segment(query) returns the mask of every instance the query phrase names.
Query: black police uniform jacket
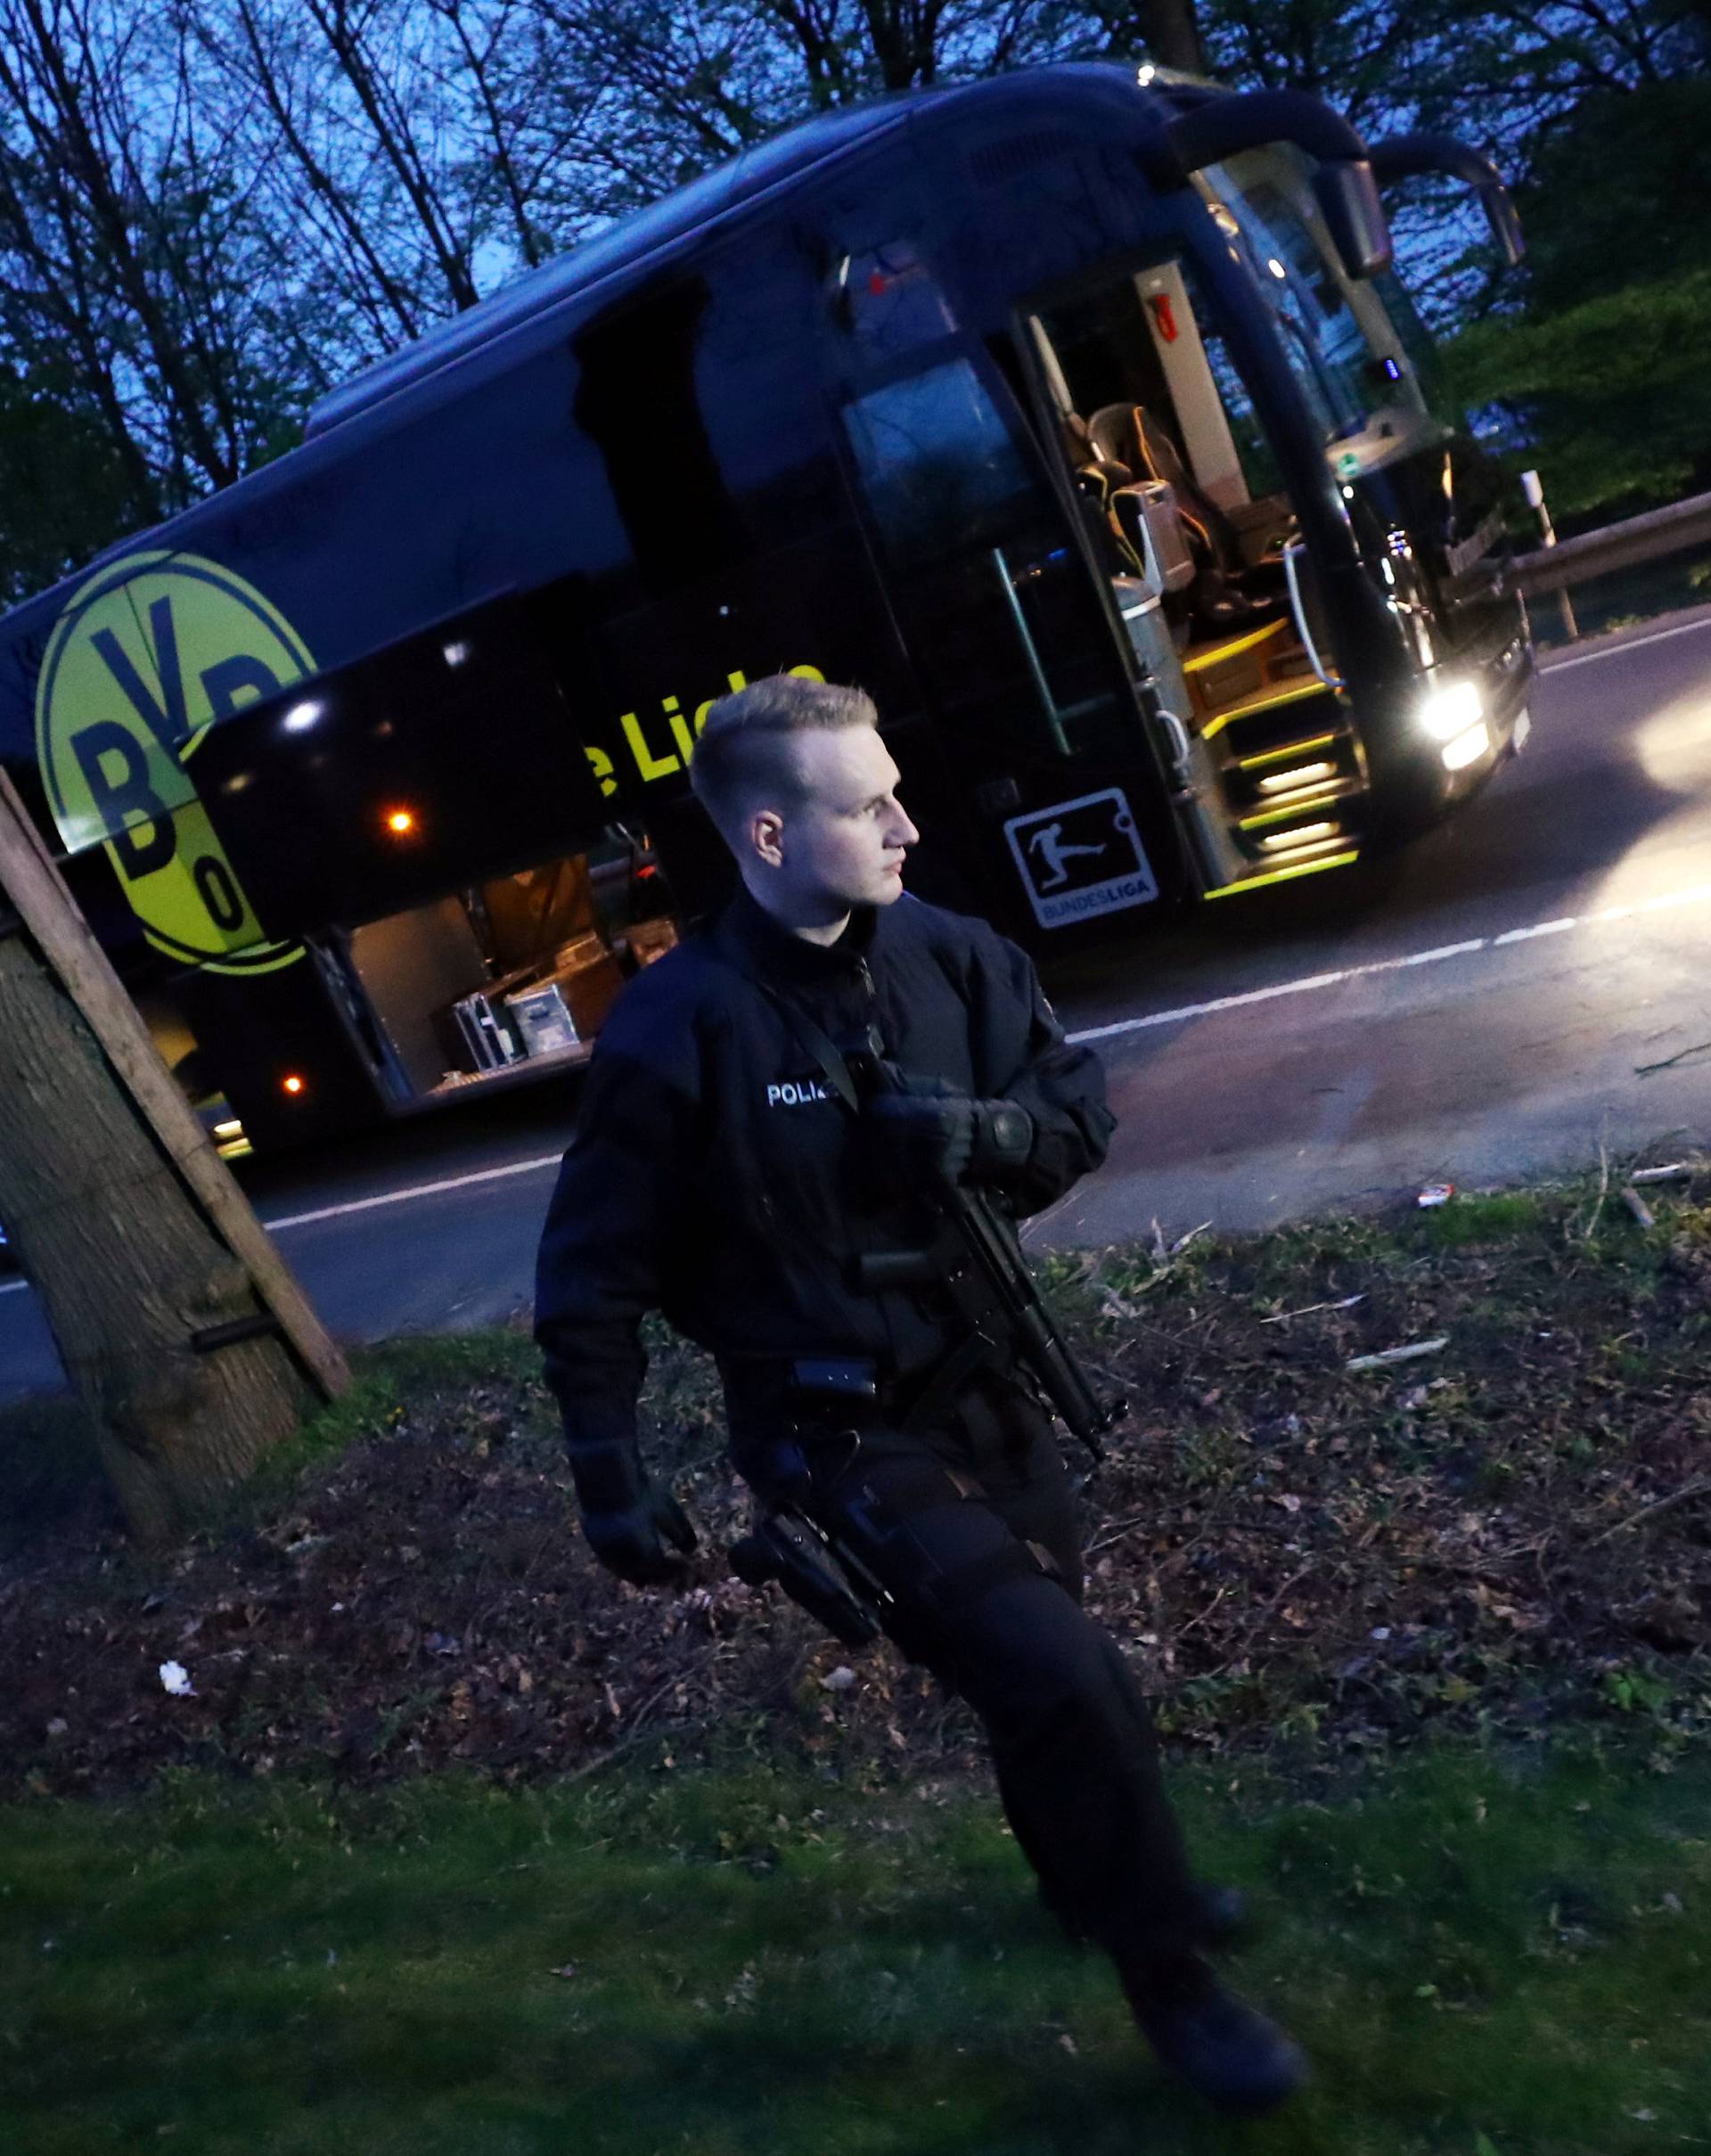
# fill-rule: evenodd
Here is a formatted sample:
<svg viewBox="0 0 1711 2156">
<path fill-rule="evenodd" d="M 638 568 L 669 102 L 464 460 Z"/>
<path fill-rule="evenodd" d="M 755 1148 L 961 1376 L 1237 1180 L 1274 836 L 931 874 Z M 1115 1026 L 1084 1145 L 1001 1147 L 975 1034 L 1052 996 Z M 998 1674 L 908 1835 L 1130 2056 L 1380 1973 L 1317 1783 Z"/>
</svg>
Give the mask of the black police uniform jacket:
<svg viewBox="0 0 1711 2156">
<path fill-rule="evenodd" d="M 986 925 L 904 895 L 887 907 L 857 907 L 838 943 L 821 947 L 789 932 L 741 890 L 715 927 L 675 947 L 627 986 L 600 1034 L 539 1247 L 536 1332 L 570 1443 L 632 1440 L 645 1359 L 638 1327 L 650 1308 L 713 1352 L 722 1372 L 737 1464 L 773 1421 L 780 1372 L 791 1357 L 865 1357 L 900 1390 L 921 1378 L 955 1342 L 954 1321 L 926 1292 L 857 1293 L 850 1283 L 857 1253 L 918 1249 L 931 1239 L 931 1217 L 837 1094 L 788 1015 L 802 1009 L 840 1046 L 876 1026 L 888 1059 L 979 1099 L 1007 1098 L 1026 1109 L 1035 1124 L 1031 1152 L 1003 1193 L 1017 1215 L 1040 1210 L 1103 1160 L 1113 1125 L 1097 1057 L 1067 1042 L 1025 954 Z"/>
</svg>

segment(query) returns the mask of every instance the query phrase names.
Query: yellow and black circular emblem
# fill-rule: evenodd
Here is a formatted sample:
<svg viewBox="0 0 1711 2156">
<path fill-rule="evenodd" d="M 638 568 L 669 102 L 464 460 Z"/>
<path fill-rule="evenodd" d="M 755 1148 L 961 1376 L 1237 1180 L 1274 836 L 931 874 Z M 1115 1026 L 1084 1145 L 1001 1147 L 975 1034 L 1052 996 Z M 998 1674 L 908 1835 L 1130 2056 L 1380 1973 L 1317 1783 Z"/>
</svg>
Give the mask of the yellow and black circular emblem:
<svg viewBox="0 0 1711 2156">
<path fill-rule="evenodd" d="M 209 725 L 314 671 L 311 655 L 288 623 L 249 583 L 216 563 L 182 552 L 130 553 L 104 567 L 76 593 L 55 626 L 38 679 L 36 710 L 37 756 L 60 836 L 71 852 L 102 843 L 151 946 L 182 963 L 246 976 L 273 970 L 302 956 L 302 946 L 266 941 L 196 791 L 187 766 Z"/>
</svg>

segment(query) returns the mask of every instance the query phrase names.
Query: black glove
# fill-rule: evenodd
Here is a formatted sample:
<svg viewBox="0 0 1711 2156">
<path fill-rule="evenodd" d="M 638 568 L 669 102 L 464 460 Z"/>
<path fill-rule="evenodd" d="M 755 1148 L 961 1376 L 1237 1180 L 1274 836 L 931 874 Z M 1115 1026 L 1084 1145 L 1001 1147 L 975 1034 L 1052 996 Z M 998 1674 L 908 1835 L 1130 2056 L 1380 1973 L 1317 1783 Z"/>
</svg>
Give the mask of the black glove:
<svg viewBox="0 0 1711 2156">
<path fill-rule="evenodd" d="M 888 1070 L 896 1089 L 875 1095 L 869 1103 L 868 1114 L 882 1145 L 892 1152 L 903 1172 L 952 1185 L 967 1179 L 994 1180 L 1022 1168 L 1033 1146 L 1034 1124 L 1027 1111 L 1007 1099 L 978 1100 L 957 1094 L 945 1080 L 906 1073 L 891 1065 Z"/>
<path fill-rule="evenodd" d="M 585 1536 L 601 1563 L 618 1577 L 637 1585 L 683 1585 L 691 1575 L 684 1559 L 698 1546 L 698 1537 L 687 1515 L 669 1489 L 653 1482 L 645 1471 L 633 1441 L 605 1440 L 575 1446 L 570 1457 Z M 678 1554 L 671 1554 L 664 1545 L 668 1542 Z"/>
</svg>

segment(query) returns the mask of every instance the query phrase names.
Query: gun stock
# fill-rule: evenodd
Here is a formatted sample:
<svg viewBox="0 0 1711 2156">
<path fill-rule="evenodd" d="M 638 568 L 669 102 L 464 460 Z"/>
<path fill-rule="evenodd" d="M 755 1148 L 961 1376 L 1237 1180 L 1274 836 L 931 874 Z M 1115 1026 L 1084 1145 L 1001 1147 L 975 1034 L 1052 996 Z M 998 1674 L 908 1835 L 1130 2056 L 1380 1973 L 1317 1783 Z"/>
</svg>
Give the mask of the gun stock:
<svg viewBox="0 0 1711 2156">
<path fill-rule="evenodd" d="M 796 1507 L 783 1506 L 765 1515 L 751 1534 L 733 1545 L 729 1553 L 732 1570 L 750 1586 L 774 1581 L 845 1644 L 856 1649 L 869 1644 L 882 1631 L 882 1613 L 892 1600 L 888 1593 L 856 1557 Z"/>
</svg>

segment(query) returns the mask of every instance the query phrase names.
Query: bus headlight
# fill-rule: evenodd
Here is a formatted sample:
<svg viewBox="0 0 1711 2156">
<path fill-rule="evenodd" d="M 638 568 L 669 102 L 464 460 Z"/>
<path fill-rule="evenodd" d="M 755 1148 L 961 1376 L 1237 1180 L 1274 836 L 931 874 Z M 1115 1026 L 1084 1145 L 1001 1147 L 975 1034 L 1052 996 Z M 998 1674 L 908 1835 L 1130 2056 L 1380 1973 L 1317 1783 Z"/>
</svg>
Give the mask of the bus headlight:
<svg viewBox="0 0 1711 2156">
<path fill-rule="evenodd" d="M 1456 772 L 1478 761 L 1490 752 L 1491 743 L 1488 728 L 1482 719 L 1444 746 L 1440 753 L 1446 771 Z"/>
<path fill-rule="evenodd" d="M 1420 707 L 1420 720 L 1426 732 L 1438 743 L 1447 743 L 1474 727 L 1483 717 L 1483 701 L 1477 683 L 1462 678 L 1429 690 Z"/>
</svg>

